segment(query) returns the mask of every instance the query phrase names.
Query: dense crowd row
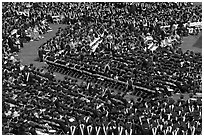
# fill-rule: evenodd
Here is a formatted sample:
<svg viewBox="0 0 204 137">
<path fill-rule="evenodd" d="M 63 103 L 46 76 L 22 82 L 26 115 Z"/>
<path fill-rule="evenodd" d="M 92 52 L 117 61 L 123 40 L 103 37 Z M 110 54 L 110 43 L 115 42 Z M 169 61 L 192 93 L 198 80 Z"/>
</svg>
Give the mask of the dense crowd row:
<svg viewBox="0 0 204 137">
<path fill-rule="evenodd" d="M 40 10 L 39 9 L 38 7 L 32 6 L 28 3 L 16 2 L 5 2 L 3 3 L 2 4 L 2 28 L 3 48 L 3 52 L 10 50 L 12 51 L 10 52 L 18 52 L 23 47 L 23 43 L 25 42 L 42 39 L 44 37 L 40 36 L 52 30 L 50 29 L 48 22 L 47 24 L 46 18 L 47 14 L 46 14 Z"/>
<path fill-rule="evenodd" d="M 201 92 L 200 88 L 201 82 L 201 54 L 188 51 L 184 54 L 175 42 L 175 44 L 165 45 L 165 47 L 161 46 L 163 40 L 169 36 L 173 38 L 180 28 L 179 26 L 175 31 L 172 26 L 168 33 L 161 29 L 160 21 L 153 21 L 153 23 L 146 26 L 143 23 L 135 25 L 133 20 L 128 21 L 127 16 L 131 13 L 125 12 L 128 11 L 130 5 L 122 4 L 120 9 L 117 4 L 109 3 L 102 4 L 100 3 L 95 3 L 91 9 L 100 8 L 100 6 L 107 6 L 107 8 L 102 8 L 105 13 L 109 11 L 111 6 L 116 11 L 105 16 L 100 12 L 94 13 L 96 17 L 92 20 L 86 20 L 79 18 L 76 23 L 71 22 L 64 30 L 60 29 L 55 37 L 51 39 L 42 45 L 40 51 L 44 51 L 46 55 L 50 57 L 51 60 L 59 60 L 64 61 L 67 66 L 74 66 L 81 70 L 84 70 L 96 74 L 95 73 L 106 76 L 113 79 L 125 82 L 131 81 L 134 85 L 138 85 L 152 89 L 157 89 L 158 85 L 167 92 L 166 83 L 171 83 L 171 85 L 175 85 L 179 88 L 174 90 L 174 92 Z M 157 48 L 155 51 L 148 50 L 148 38 L 155 40 Z M 176 4 L 179 8 L 179 6 L 183 5 L 174 3 L 167 5 L 174 9 Z M 138 9 L 132 16 L 136 18 L 134 15 L 144 15 Z M 190 8 L 200 10 L 200 8 L 187 4 L 187 9 Z M 183 16 L 177 18 L 184 18 L 184 22 L 188 22 L 190 20 L 185 19 L 185 9 L 183 15 Z M 83 7 L 90 4 L 79 4 Z M 168 25 L 171 23 L 169 22 L 162 25 Z M 153 7 L 155 6 L 147 6 L 147 8 Z M 97 18 L 97 16 L 102 16 L 101 18 Z M 43 58 L 43 54 L 41 54 L 41 59 Z M 134 22 L 139 23 L 139 20 Z M 135 29 L 138 27 L 137 32 Z M 122 14 L 122 16 L 116 17 Z M 149 19 L 148 22 L 152 22 Z M 111 19 L 113 16 L 114 20 Z M 198 14 L 198 19 L 200 15 Z M 169 19 L 165 20 L 169 21 Z"/>
<path fill-rule="evenodd" d="M 77 80 L 74 80 L 66 78 L 61 81 L 55 79 L 52 73 L 46 72 L 42 69 L 36 69 L 32 64 L 28 66 L 23 66 L 12 55 L 8 58 L 3 58 L 3 87 L 2 100 L 3 134 L 46 134 L 112 134 L 158 134 L 162 135 L 167 134 L 201 134 L 201 129 L 202 117 L 201 113 L 202 109 L 202 105 L 201 98 L 195 99 L 191 93 L 189 100 L 184 100 L 182 95 L 177 101 L 162 94 L 159 96 L 151 96 L 151 94 L 145 99 L 140 98 L 136 101 L 128 101 L 124 99 L 119 95 L 108 89 L 104 89 L 97 85 L 90 85 L 90 83 L 82 82 L 81 84 L 77 84 Z"/>
<path fill-rule="evenodd" d="M 125 82 L 132 81 L 133 85 L 137 85 L 150 88 L 155 90 L 160 82 L 163 89 L 166 89 L 166 83 L 171 83 L 179 88 L 173 92 L 191 93 L 189 92 L 201 92 L 200 86 L 201 84 L 201 68 L 202 62 L 200 53 L 195 53 L 188 51 L 186 53 L 182 53 L 181 49 L 177 49 L 176 51 L 168 50 L 168 46 L 164 48 L 160 47 L 152 53 L 151 51 L 146 52 L 140 47 L 135 47 L 132 49 L 124 45 L 117 49 L 110 50 L 105 47 L 107 46 L 100 42 L 99 48 L 95 52 L 91 52 L 90 46 L 84 47 L 85 46 L 73 48 L 71 44 L 62 44 L 62 45 L 67 47 L 61 47 L 61 44 L 68 39 L 62 34 L 68 30 L 64 30 L 61 35 L 55 37 L 43 45 L 43 49 L 47 50 L 47 55 L 51 61 L 57 60 L 61 60 L 62 63 L 68 67 L 73 65 L 75 68 L 89 72 L 93 74 L 99 74 L 113 79 L 117 81 L 121 81 Z M 85 48 L 89 48 L 88 50 Z M 167 92 L 167 90 L 164 91 Z"/>
<path fill-rule="evenodd" d="M 161 135 L 172 134 L 186 135 L 193 134 L 200 135 L 202 130 L 202 99 L 194 95 L 201 91 L 201 54 L 188 51 L 184 53 L 177 46 L 179 39 L 173 44 L 163 47 L 159 46 L 166 37 L 178 36 L 182 33 L 185 33 L 186 29 L 183 24 L 189 21 L 201 21 L 201 7 L 192 5 L 189 3 L 3 3 L 3 47 L 2 70 L 2 120 L 3 134 L 30 134 L 34 135 L 39 134 L 54 134 L 85 135 L 89 134 L 98 135 L 125 135 L 132 134 L 136 135 L 140 134 L 149 135 L 157 134 Z M 127 88 L 125 88 L 122 95 L 108 87 L 98 84 L 91 80 L 95 79 L 90 74 L 90 79 L 80 83 L 79 80 L 66 77 L 62 80 L 56 80 L 52 71 L 36 68 L 32 64 L 28 66 L 21 64 L 9 43 L 9 37 L 12 41 L 15 38 L 10 35 L 15 27 L 23 29 L 27 25 L 32 27 L 45 19 L 49 22 L 52 22 L 52 16 L 62 15 L 62 23 L 68 24 L 67 28 L 58 30 L 56 36 L 41 46 L 39 50 L 39 55 L 41 62 L 45 59 L 56 63 L 59 62 L 67 67 L 70 67 L 109 78 L 117 82 L 127 82 Z M 122 97 L 133 90 L 137 93 L 138 89 L 133 89 L 134 85 L 157 91 L 156 94 L 148 94 L 144 97 L 127 100 Z M 169 97 L 174 93 L 189 93 L 189 100 L 185 100 L 181 94 L 180 99 L 176 101 Z M 153 51 L 149 50 L 148 37 L 155 43 L 157 49 Z M 164 25 L 170 25 L 168 32 L 160 28 Z M 180 24 L 177 29 L 173 27 L 175 23 Z M 25 17 L 27 13 L 29 14 L 24 21 L 20 21 Z M 16 11 L 23 11 L 22 16 Z M 29 7 L 29 12 L 24 11 Z"/>
</svg>

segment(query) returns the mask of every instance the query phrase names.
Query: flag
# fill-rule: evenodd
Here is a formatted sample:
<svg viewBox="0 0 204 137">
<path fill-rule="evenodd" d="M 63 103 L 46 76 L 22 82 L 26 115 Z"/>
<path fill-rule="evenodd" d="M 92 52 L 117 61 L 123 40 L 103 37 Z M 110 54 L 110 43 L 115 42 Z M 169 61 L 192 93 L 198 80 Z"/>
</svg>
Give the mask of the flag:
<svg viewBox="0 0 204 137">
<path fill-rule="evenodd" d="M 95 44 L 94 44 L 92 48 L 92 52 L 95 52 L 97 48 L 102 41 L 102 39 L 99 40 L 101 41 L 99 41 Z"/>
<path fill-rule="evenodd" d="M 90 43 L 90 46 L 92 50 L 92 52 L 96 52 L 95 51 L 99 45 L 103 40 L 102 38 L 104 37 L 104 33 L 102 34 L 101 35 L 101 36 L 97 38 L 95 38 L 93 42 Z"/>
</svg>

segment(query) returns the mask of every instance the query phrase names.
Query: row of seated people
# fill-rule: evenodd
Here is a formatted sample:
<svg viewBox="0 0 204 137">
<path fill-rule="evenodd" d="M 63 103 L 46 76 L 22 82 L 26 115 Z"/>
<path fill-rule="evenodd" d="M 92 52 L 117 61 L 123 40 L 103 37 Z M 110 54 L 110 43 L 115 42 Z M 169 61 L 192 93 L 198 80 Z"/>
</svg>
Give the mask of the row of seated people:
<svg viewBox="0 0 204 137">
<path fill-rule="evenodd" d="M 179 63 L 179 58 L 176 65 L 173 58 L 170 62 L 168 59 L 174 51 L 166 53 L 167 59 L 163 60 L 164 51 L 163 53 L 164 48 L 156 51 L 154 58 L 151 59 L 151 53 L 142 51 L 144 47 L 142 36 L 140 36 L 149 33 L 159 42 L 164 39 L 167 34 L 160 28 L 161 24 L 156 22 L 152 27 L 151 23 L 146 25 L 143 21 L 139 26 L 138 22 L 131 24 L 132 20 L 126 19 L 126 10 L 130 5 L 127 3 L 120 5 L 124 8 L 119 8 L 117 4 L 107 3 L 102 4 L 100 3 L 95 3 L 92 5 L 90 3 L 81 3 L 80 6 L 84 6 L 91 5 L 87 10 L 92 10 L 101 6 L 113 5 L 111 7 L 103 10 L 108 11 L 107 15 L 100 18 L 96 18 L 101 13 L 92 13 L 97 15 L 95 19 L 88 20 L 81 18 L 76 22 L 67 23 L 70 25 L 64 30 L 59 30 L 56 37 L 44 44 L 42 48 L 48 49 L 50 56 L 56 59 L 63 60 L 68 63 L 72 62 L 81 69 L 106 75 L 107 77 L 119 79 L 124 82 L 128 79 L 130 80 L 133 74 L 133 82 L 151 88 L 156 87 L 150 84 L 155 83 L 150 81 L 153 76 L 157 72 L 156 77 L 161 78 L 165 80 L 169 80 L 167 73 L 170 75 L 174 72 L 177 77 L 174 81 L 186 79 L 187 82 L 181 81 L 178 85 L 181 92 L 190 92 L 195 86 L 188 86 L 192 89 L 184 88 L 188 85 L 196 85 L 196 92 L 198 92 L 197 88 L 199 85 L 198 79 L 195 83 L 196 84 L 188 83 L 193 81 L 189 77 L 188 72 L 184 70 L 186 67 Z M 187 8 L 191 8 L 199 10 L 199 6 L 194 6 L 188 3 L 187 4 L 183 3 L 178 4 L 172 3 L 169 4 L 165 3 L 160 3 L 163 5 L 167 5 L 172 8 L 176 8 L 186 6 Z M 102 40 L 95 52 L 91 53 L 90 43 L 100 36 Z M 113 16 L 109 12 L 115 5 L 118 9 Z M 67 6 L 75 7 L 78 3 L 64 4 Z M 195 63 L 196 70 L 199 70 L 201 63 Z M 188 56 L 184 56 L 183 61 L 185 65 L 188 60 Z M 201 76 L 196 71 L 192 78 Z M 108 68 L 107 73 L 103 72 L 104 67 Z M 141 59 L 134 57 L 139 54 L 141 55 Z M 164 23 L 163 25 L 175 24 L 175 22 L 171 23 Z M 141 68 L 144 72 L 141 78 Z M 138 7 L 142 7 L 142 3 L 137 5 Z M 119 64 L 112 61 L 114 60 L 119 61 Z M 136 14 L 144 14 L 139 12 L 135 11 Z M 186 21 L 185 15 L 177 18 L 185 18 Z M 198 54 L 194 55 L 199 58 L 201 56 Z M 162 61 L 167 62 L 163 65 L 161 65 Z M 147 6 L 145 11 L 152 6 Z M 119 13 L 123 13 L 123 15 L 119 17 Z M 131 58 L 129 62 L 127 55 Z M 177 58 L 181 56 L 176 54 Z M 153 3 L 153 5 L 158 6 L 157 4 Z M 161 59 L 157 60 L 160 55 Z M 146 57 L 142 56 L 146 53 Z M 191 70 L 195 70 L 193 66 Z M 80 10 L 75 13 L 78 14 Z M 115 21 L 111 20 L 113 17 Z M 167 71 L 164 73 L 160 71 Z M 155 12 L 159 12 L 157 9 Z M 133 47 L 133 50 L 129 49 Z M 137 68 L 139 69 L 139 74 L 137 69 Z M 166 14 L 162 12 L 161 14 Z M 188 73 L 183 73 L 184 71 Z M 155 84 L 157 84 L 156 80 Z"/>
<path fill-rule="evenodd" d="M 82 19 L 86 21 L 102 22 L 106 21 L 113 20 L 120 17 L 122 20 L 122 22 L 131 21 L 135 22 L 136 26 L 143 25 L 153 25 L 155 21 L 160 22 L 162 26 L 171 25 L 176 22 L 178 24 L 187 23 L 188 21 L 195 22 L 202 22 L 202 6 L 198 4 L 194 5 L 193 3 L 187 2 L 169 2 L 171 3 L 163 2 L 160 3 L 156 2 L 116 2 L 118 3 L 106 2 L 67 2 L 63 3 L 57 2 L 43 2 L 41 3 L 30 3 L 34 7 L 38 9 L 41 14 L 45 14 L 51 16 L 59 16 L 64 18 L 60 23 L 69 24 L 73 24 L 78 21 Z M 185 10 L 179 10 L 183 8 Z"/>
<path fill-rule="evenodd" d="M 138 85 L 151 88 L 156 88 L 155 83 L 156 85 L 159 79 L 163 81 L 168 81 L 174 85 L 179 86 L 179 90 L 182 92 L 191 92 L 191 90 L 196 88 L 196 92 L 200 92 L 199 87 L 200 83 L 201 65 L 201 54 L 188 51 L 186 53 L 182 53 L 181 49 L 177 49 L 176 51 L 169 50 L 168 48 L 164 48 L 160 47 L 155 51 L 153 53 L 149 51 L 147 52 L 142 50 L 140 46 L 136 46 L 134 50 L 124 46 L 117 50 L 107 49 L 103 43 L 100 43 L 98 49 L 93 53 L 88 50 L 84 50 L 77 47 L 71 49 L 71 48 L 68 44 L 66 48 L 59 47 L 61 46 L 56 47 L 57 44 L 52 44 L 54 41 L 57 42 L 59 37 L 54 38 L 44 44 L 44 48 L 49 49 L 47 55 L 51 61 L 61 60 L 61 65 L 73 66 L 78 69 L 90 72 L 93 74 L 103 75 L 110 78 L 125 82 L 129 79 L 131 79 L 134 85 Z M 148 85 L 152 83 L 155 85 Z M 194 82 L 192 81 L 198 79 Z"/>
<path fill-rule="evenodd" d="M 38 69 L 37 70 L 32 66 L 23 66 L 18 62 L 10 55 L 9 51 L 5 50 L 6 53 L 3 58 L 3 82 L 2 99 L 4 103 L 2 104 L 3 114 L 3 134 L 42 134 L 47 132 L 50 134 L 147 134 L 201 134 L 202 125 L 201 110 L 201 98 L 192 98 L 186 101 L 182 98 L 178 101 L 168 99 L 167 96 L 161 95 L 160 97 L 156 97 L 150 94 L 144 99 L 140 98 L 137 102 L 124 100 L 123 96 L 115 94 L 112 90 L 102 88 L 100 85 L 87 83 L 78 84 L 78 81 L 65 78 L 63 81 L 56 81 L 52 74 L 48 73 L 44 73 Z M 50 46 L 53 47 L 59 45 L 65 45 L 70 41 L 67 37 L 59 37 L 56 43 L 51 43 Z M 124 41 L 125 35 L 129 33 L 121 28 L 117 28 L 123 30 L 119 33 L 119 37 L 124 30 L 125 34 L 118 41 Z M 74 28 L 72 33 L 81 34 L 86 38 L 86 28 L 84 34 Z M 92 9 L 98 5 L 104 5 L 99 3 L 87 3 L 84 5 L 95 5 L 87 9 Z M 78 3 L 69 3 L 75 8 L 78 6 Z M 97 27 L 101 25 L 100 23 L 93 28 L 95 33 Z M 94 40 L 94 36 L 90 36 L 91 41 Z M 122 3 L 120 6 L 113 4 L 113 10 L 115 5 L 124 7 Z M 72 38 L 76 39 L 75 35 L 71 35 Z M 181 8 L 185 6 L 185 4 L 181 4 Z M 56 9 L 63 9 L 56 6 Z M 105 7 L 110 6 L 105 3 Z M 49 9 L 49 5 L 44 7 Z M 70 34 L 65 32 L 65 36 Z M 60 44 L 57 42 L 66 42 Z M 113 45 L 117 44 L 119 42 L 115 42 Z M 53 3 L 57 5 L 61 3 Z M 169 5 L 165 3 L 161 5 Z M 119 10 L 120 12 L 124 12 L 123 10 Z M 109 26 L 105 26 L 106 30 Z M 200 55 L 198 55 L 198 59 L 200 59 Z M 80 29 L 80 22 L 78 27 Z M 54 53 L 51 58 L 56 54 Z M 65 39 L 69 41 L 67 43 Z M 104 19 L 101 20 L 103 23 Z M 198 72 L 200 72 L 198 67 Z"/>
<path fill-rule="evenodd" d="M 51 72 L 43 72 L 46 70 L 36 68 L 32 65 L 24 66 L 13 58 L 9 57 L 9 58 L 4 57 L 3 60 L 3 91 L 2 89 L 3 134 L 34 135 L 39 134 L 43 135 L 47 134 L 90 135 L 140 135 L 164 135 L 168 134 L 181 135 L 201 135 L 202 119 L 201 115 L 202 107 L 202 101 L 200 97 L 196 98 L 191 94 L 188 96 L 191 97 L 187 100 L 181 95 L 179 100 L 176 101 L 173 99 L 161 94 L 157 96 L 150 95 L 145 98 L 140 98 L 135 101 L 131 99 L 127 100 L 107 88 L 103 88 L 97 84 L 93 85 L 85 82 L 80 83 L 76 80 L 66 77 L 62 80 L 56 80 Z"/>
</svg>

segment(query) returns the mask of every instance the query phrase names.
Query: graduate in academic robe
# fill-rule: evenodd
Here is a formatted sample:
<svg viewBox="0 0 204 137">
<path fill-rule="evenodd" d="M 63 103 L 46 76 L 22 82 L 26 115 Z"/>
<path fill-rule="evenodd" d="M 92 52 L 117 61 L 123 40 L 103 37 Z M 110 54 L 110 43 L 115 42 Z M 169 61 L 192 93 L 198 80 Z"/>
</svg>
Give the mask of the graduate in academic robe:
<svg viewBox="0 0 204 137">
<path fill-rule="evenodd" d="M 38 54 L 40 62 L 43 62 L 43 55 L 45 54 L 44 47 L 40 47 L 38 51 Z"/>
<path fill-rule="evenodd" d="M 104 72 L 105 74 L 109 73 L 110 69 L 110 65 L 111 64 L 107 63 L 104 68 Z"/>
</svg>

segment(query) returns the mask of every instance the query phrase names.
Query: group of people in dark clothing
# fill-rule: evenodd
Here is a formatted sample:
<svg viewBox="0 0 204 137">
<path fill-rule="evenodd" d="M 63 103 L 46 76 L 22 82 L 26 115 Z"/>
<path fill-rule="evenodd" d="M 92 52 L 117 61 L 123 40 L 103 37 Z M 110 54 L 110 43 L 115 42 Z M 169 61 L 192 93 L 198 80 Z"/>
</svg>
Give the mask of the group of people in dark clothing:
<svg viewBox="0 0 204 137">
<path fill-rule="evenodd" d="M 48 15 L 41 9 L 33 3 L 25 2 L 5 2 L 3 3 L 2 4 L 2 26 L 3 50 L 6 51 L 11 50 L 11 52 L 19 52 L 22 47 L 23 47 L 23 43 L 36 40 L 39 40 L 43 38 L 42 35 L 50 31 L 51 31 L 51 29 L 47 21 Z"/>
<path fill-rule="evenodd" d="M 51 3 L 47 3 L 31 3 L 33 11 L 33 13 L 41 11 L 40 20 L 47 18 L 48 22 L 52 22 L 51 16 L 63 15 L 61 23 L 69 25 L 64 29 L 59 29 L 55 37 L 40 46 L 39 53 L 40 61 L 44 61 L 48 63 L 48 70 L 41 68 L 36 68 L 33 64 L 27 65 L 22 65 L 19 60 L 17 54 L 12 51 L 9 46 L 3 51 L 2 66 L 2 120 L 3 134 L 32 135 L 60 134 L 75 135 L 201 135 L 202 131 L 202 98 L 195 95 L 202 93 L 201 86 L 202 54 L 191 51 L 183 52 L 177 43 L 161 46 L 162 41 L 169 37 L 179 35 L 178 32 L 185 33 L 186 29 L 182 24 L 176 30 L 173 25 L 187 23 L 188 21 L 195 22 L 201 22 L 202 14 L 200 6 L 196 6 L 189 3 L 151 3 L 147 2 L 133 3 Z M 68 75 L 62 80 L 57 80 L 53 74 L 53 70 Z M 181 93 L 180 98 L 176 100 L 170 96 L 177 93 Z M 123 97 L 128 94 L 132 94 L 134 98 L 126 99 Z M 160 26 L 170 25 L 168 32 Z M 150 50 L 151 45 L 147 41 L 154 43 L 155 50 Z M 184 99 L 183 93 L 189 93 L 188 99 Z M 11 10 L 14 5 L 15 8 L 17 4 L 11 4 Z M 7 34 L 4 39 L 8 39 Z"/>
</svg>

